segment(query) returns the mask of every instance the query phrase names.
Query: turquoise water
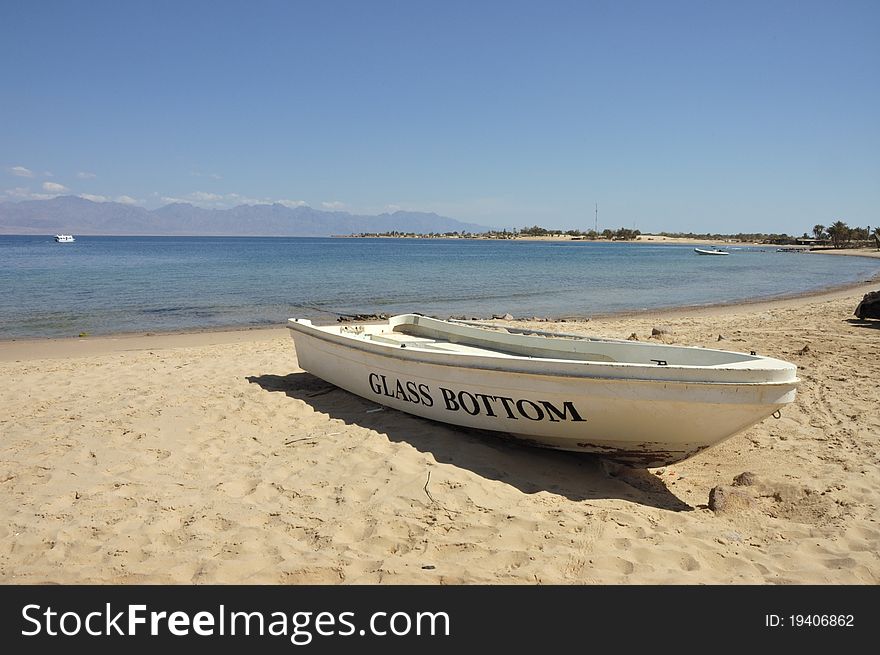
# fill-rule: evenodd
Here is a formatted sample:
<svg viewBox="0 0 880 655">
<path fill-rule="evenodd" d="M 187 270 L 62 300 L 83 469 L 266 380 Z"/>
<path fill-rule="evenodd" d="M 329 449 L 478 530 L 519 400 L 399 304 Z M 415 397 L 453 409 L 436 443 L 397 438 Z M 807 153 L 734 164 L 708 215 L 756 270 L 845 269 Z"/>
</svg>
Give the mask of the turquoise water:
<svg viewBox="0 0 880 655">
<path fill-rule="evenodd" d="M 93 334 L 247 326 L 281 325 L 291 316 L 331 321 L 337 314 L 418 312 L 443 317 L 454 315 L 482 316 L 508 312 L 516 316 L 580 316 L 675 306 L 709 304 L 811 291 L 822 287 L 865 280 L 880 273 L 880 261 L 866 258 L 777 253 L 773 247 L 733 249 L 728 257 L 697 256 L 691 246 L 616 243 L 382 239 L 184 237 L 77 237 L 75 244 L 57 244 L 50 236 L 0 236 L 0 338 L 74 336 L 82 332 Z"/>
</svg>

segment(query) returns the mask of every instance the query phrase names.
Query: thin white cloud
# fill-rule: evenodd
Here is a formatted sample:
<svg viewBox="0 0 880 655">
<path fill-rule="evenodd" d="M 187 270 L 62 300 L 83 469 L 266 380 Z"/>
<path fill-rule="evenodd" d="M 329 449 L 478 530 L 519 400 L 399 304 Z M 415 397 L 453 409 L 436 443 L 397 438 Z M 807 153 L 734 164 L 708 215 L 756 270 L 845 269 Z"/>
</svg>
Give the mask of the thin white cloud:
<svg viewBox="0 0 880 655">
<path fill-rule="evenodd" d="M 235 193 L 229 193 L 224 196 L 224 201 L 228 204 L 234 206 L 245 204 L 248 205 L 265 205 L 274 204 L 276 201 L 270 198 L 254 198 Z"/>
<path fill-rule="evenodd" d="M 185 203 L 189 203 L 190 201 L 186 199 L 182 198 L 166 196 L 161 196 L 160 201 L 166 204 Z"/>
<path fill-rule="evenodd" d="M 50 194 L 35 193 L 26 187 L 17 187 L 3 191 L 3 196 L 12 200 L 46 200 L 56 197 Z"/>
<path fill-rule="evenodd" d="M 281 199 L 274 202 L 289 208 L 293 208 L 298 207 L 305 206 L 308 204 L 304 201 L 298 200 Z"/>
<path fill-rule="evenodd" d="M 387 204 L 384 208 L 385 213 L 386 212 L 396 212 L 401 210 L 402 208 L 400 205 L 396 204 Z"/>
<path fill-rule="evenodd" d="M 233 192 L 227 193 L 214 193 L 207 191 L 196 191 L 176 196 L 162 195 L 155 191 L 151 194 L 153 202 L 158 201 L 166 205 L 174 203 L 188 203 L 204 209 L 229 209 L 243 205 L 281 205 L 288 208 L 307 207 L 308 203 L 304 200 L 298 200 L 291 198 L 256 198 Z M 345 206 L 339 202 L 340 207 Z M 139 205 L 143 201 L 137 201 Z"/>
<path fill-rule="evenodd" d="M 91 172 L 81 171 L 76 173 L 76 177 L 79 179 L 92 179 L 96 177 L 96 174 Z"/>
<path fill-rule="evenodd" d="M 34 177 L 34 173 L 29 169 L 23 166 L 12 166 L 6 170 L 16 176 L 30 178 Z"/>
<path fill-rule="evenodd" d="M 11 198 L 25 199 L 29 199 L 31 195 L 30 189 L 26 187 L 16 187 L 11 189 L 7 189 L 4 191 L 4 195 Z"/>
<path fill-rule="evenodd" d="M 307 205 L 306 201 L 283 198 L 277 199 L 267 197 L 257 198 L 248 196 L 233 192 L 223 194 L 201 191 L 196 191 L 180 196 L 159 196 L 160 201 L 166 204 L 177 203 L 187 203 L 204 208 L 215 209 L 227 209 L 242 205 L 264 205 L 279 204 L 289 208 L 293 208 Z M 154 192 L 154 196 L 159 195 Z"/>
<path fill-rule="evenodd" d="M 206 208 L 226 208 L 238 204 L 244 204 L 240 201 L 236 202 L 237 194 L 229 194 L 223 195 L 200 191 L 196 191 L 182 196 L 161 196 L 161 201 L 166 204 L 177 203 L 184 203 Z"/>
<path fill-rule="evenodd" d="M 218 196 L 214 203 L 217 208 L 227 208 L 240 205 L 249 205 L 268 204 L 266 200 L 253 198 L 236 193 L 233 192 Z"/>
<path fill-rule="evenodd" d="M 97 195 L 84 193 L 80 193 L 78 197 L 95 202 L 101 203 L 111 200 L 107 197 L 102 195 Z"/>
<path fill-rule="evenodd" d="M 200 191 L 196 191 L 189 195 L 193 200 L 197 202 L 210 203 L 216 203 L 223 200 L 224 196 L 218 194 Z"/>
<path fill-rule="evenodd" d="M 341 210 L 345 208 L 346 204 L 342 202 L 338 201 L 332 201 L 328 202 L 321 202 L 322 206 L 326 209 L 333 210 Z"/>
<path fill-rule="evenodd" d="M 95 202 L 103 203 L 104 202 L 114 202 L 129 205 L 137 205 L 140 201 L 127 195 L 121 195 L 114 198 L 112 197 L 97 194 L 79 193 L 78 197 Z"/>
<path fill-rule="evenodd" d="M 52 182 L 44 182 L 42 185 L 43 190 L 52 193 L 62 193 L 70 190 L 64 185 Z"/>
</svg>

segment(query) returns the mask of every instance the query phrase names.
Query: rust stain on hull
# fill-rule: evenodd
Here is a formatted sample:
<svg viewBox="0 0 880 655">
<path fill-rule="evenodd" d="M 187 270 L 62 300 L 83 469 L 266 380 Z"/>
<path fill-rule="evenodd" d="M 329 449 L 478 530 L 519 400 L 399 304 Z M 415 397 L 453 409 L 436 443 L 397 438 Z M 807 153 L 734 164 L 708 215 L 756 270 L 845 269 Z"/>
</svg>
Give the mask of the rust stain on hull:
<svg viewBox="0 0 880 655">
<path fill-rule="evenodd" d="M 710 446 L 701 446 L 688 450 L 673 450 L 658 448 L 658 443 L 646 443 L 636 444 L 630 448 L 622 448 L 587 442 L 576 442 L 577 450 L 570 448 L 562 448 L 524 436 L 510 433 L 501 433 L 521 444 L 547 449 L 565 452 L 581 452 L 602 457 L 609 460 L 632 466 L 645 468 L 665 466 L 686 460 L 704 450 Z"/>
</svg>

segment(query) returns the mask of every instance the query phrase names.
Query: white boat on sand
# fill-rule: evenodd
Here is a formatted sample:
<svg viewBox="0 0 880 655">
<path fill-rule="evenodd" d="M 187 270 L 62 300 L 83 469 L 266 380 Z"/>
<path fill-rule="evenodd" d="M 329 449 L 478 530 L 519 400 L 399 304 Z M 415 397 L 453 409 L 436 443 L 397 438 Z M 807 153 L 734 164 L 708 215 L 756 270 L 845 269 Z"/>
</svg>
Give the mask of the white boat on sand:
<svg viewBox="0 0 880 655">
<path fill-rule="evenodd" d="M 318 326 L 305 319 L 288 320 L 300 367 L 328 382 L 373 401 L 414 415 L 456 425 L 507 433 L 536 446 L 604 455 L 616 460 L 644 466 L 659 466 L 683 460 L 753 425 L 794 400 L 798 380 L 794 364 L 767 357 L 711 349 L 561 335 L 525 330 L 493 329 L 406 313 L 380 323 Z"/>
<path fill-rule="evenodd" d="M 711 250 L 706 249 L 694 248 L 695 252 L 700 255 L 729 255 L 729 253 L 725 251 L 715 249 Z"/>
</svg>

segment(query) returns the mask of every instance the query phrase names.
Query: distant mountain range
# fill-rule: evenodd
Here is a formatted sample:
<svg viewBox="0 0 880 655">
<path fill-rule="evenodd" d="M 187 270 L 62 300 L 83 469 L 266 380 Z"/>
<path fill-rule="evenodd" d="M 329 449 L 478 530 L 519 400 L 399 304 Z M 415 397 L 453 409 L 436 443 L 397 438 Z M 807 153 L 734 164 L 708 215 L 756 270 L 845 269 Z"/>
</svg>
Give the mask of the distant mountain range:
<svg viewBox="0 0 880 655">
<path fill-rule="evenodd" d="M 71 233 L 77 235 L 262 236 L 325 236 L 392 232 L 438 233 L 453 232 L 486 232 L 490 227 L 459 221 L 433 213 L 400 211 L 375 215 L 360 215 L 339 211 L 323 211 L 304 206 L 291 208 L 280 204 L 264 205 L 242 205 L 229 209 L 204 209 L 188 203 L 173 203 L 154 210 L 113 202 L 96 202 L 73 196 L 61 196 L 52 199 L 0 203 L 0 234 L 42 234 Z"/>
</svg>

